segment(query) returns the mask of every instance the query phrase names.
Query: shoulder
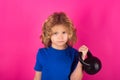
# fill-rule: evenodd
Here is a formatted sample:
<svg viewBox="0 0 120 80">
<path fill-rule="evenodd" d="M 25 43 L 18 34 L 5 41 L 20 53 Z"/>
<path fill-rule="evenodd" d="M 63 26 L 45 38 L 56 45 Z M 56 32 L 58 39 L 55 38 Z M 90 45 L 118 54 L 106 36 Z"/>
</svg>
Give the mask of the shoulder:
<svg viewBox="0 0 120 80">
<path fill-rule="evenodd" d="M 42 51 L 43 53 L 46 48 L 39 48 L 38 51 L 39 52 L 41 53 Z"/>
<path fill-rule="evenodd" d="M 47 48 L 39 48 L 37 54 L 37 56 L 45 55 L 47 50 Z"/>
<path fill-rule="evenodd" d="M 75 60 L 77 63 L 79 55 L 79 54 L 78 50 L 72 47 L 71 46 L 71 50 L 70 48 L 72 54 L 73 60 Z"/>
<path fill-rule="evenodd" d="M 78 50 L 70 46 L 69 45 L 68 52 L 71 56 L 77 56 L 78 54 Z"/>
<path fill-rule="evenodd" d="M 78 53 L 78 50 L 70 46 L 69 45 L 69 50 L 74 53 Z"/>
</svg>

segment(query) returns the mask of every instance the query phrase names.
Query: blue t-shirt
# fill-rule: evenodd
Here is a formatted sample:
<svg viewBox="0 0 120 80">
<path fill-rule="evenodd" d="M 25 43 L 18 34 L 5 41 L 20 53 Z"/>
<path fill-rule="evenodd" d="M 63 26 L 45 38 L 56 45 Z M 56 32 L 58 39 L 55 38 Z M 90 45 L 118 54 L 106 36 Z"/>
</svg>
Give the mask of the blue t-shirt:
<svg viewBox="0 0 120 80">
<path fill-rule="evenodd" d="M 70 75 L 71 73 L 75 68 L 78 62 L 77 58 L 78 54 L 78 51 L 75 49 L 69 46 L 66 49 L 62 50 L 58 50 L 51 47 L 45 48 L 43 48 L 39 49 L 36 57 L 36 63 L 34 68 L 36 71 L 40 71 L 42 72 L 41 79 L 42 80 L 69 80 Z"/>
</svg>

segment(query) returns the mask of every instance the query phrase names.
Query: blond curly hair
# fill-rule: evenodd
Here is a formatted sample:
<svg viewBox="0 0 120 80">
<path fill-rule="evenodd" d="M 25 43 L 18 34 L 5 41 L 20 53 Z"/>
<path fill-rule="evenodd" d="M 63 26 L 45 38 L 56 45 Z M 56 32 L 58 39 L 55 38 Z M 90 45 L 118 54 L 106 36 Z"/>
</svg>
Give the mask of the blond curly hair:
<svg viewBox="0 0 120 80">
<path fill-rule="evenodd" d="M 67 43 L 67 45 L 71 46 L 75 43 L 77 39 L 76 34 L 76 28 L 75 30 L 74 26 L 72 22 L 67 16 L 64 12 L 55 12 L 47 18 L 42 27 L 42 33 L 40 37 L 42 39 L 42 43 L 43 43 L 45 47 L 47 47 L 51 46 L 51 38 L 52 32 L 51 28 L 52 28 L 56 25 L 64 25 L 68 30 L 69 31 L 68 34 L 70 37 Z"/>
</svg>

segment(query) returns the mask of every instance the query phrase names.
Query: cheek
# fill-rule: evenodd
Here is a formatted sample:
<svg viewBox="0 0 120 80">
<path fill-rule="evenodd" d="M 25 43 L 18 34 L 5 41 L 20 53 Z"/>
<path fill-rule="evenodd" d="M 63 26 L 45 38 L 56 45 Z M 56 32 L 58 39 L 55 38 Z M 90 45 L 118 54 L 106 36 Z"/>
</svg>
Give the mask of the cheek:
<svg viewBox="0 0 120 80">
<path fill-rule="evenodd" d="M 51 36 L 51 41 L 53 41 L 57 38 L 55 36 Z"/>
<path fill-rule="evenodd" d="M 69 36 L 67 34 L 63 37 L 67 40 L 68 40 Z"/>
</svg>

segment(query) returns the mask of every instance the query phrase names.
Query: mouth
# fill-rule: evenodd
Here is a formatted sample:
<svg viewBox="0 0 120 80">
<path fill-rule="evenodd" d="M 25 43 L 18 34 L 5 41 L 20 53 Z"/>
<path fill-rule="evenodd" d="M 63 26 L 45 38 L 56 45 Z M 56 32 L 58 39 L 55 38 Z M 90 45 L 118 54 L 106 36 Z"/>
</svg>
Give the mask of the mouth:
<svg viewBox="0 0 120 80">
<path fill-rule="evenodd" d="M 63 41 L 57 41 L 60 42 L 65 42 Z"/>
</svg>

